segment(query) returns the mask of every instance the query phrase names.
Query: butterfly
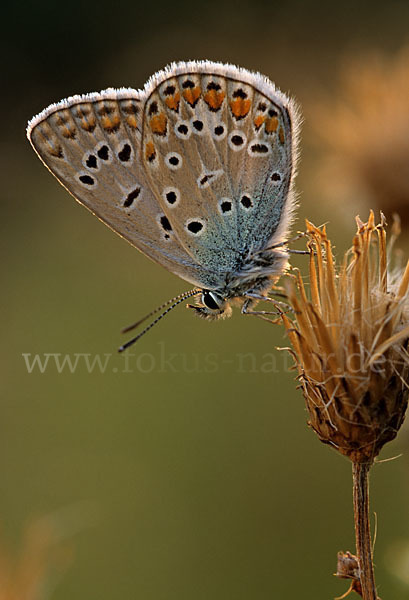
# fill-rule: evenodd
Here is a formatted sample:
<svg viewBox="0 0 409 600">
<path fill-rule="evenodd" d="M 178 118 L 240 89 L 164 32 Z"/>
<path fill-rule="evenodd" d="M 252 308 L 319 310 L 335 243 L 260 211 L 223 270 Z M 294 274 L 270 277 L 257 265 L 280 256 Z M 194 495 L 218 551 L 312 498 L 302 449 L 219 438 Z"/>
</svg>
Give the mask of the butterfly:
<svg viewBox="0 0 409 600">
<path fill-rule="evenodd" d="M 265 76 L 232 65 L 206 61 L 176 62 L 153 75 L 142 90 L 124 88 L 74 96 L 51 105 L 29 121 L 26 133 L 39 158 L 68 191 L 103 222 L 151 259 L 195 286 L 152 312 L 149 316 L 171 304 L 145 331 L 181 301 L 196 296 L 196 305 L 188 305 L 198 315 L 207 319 L 217 319 L 231 315 L 233 303 L 237 303 L 244 314 L 250 314 L 257 301 L 262 300 L 289 264 L 285 242 L 296 205 L 293 189 L 300 118 L 295 102 L 279 91 Z M 140 334 L 119 350 L 124 349 L 139 338 Z"/>
</svg>

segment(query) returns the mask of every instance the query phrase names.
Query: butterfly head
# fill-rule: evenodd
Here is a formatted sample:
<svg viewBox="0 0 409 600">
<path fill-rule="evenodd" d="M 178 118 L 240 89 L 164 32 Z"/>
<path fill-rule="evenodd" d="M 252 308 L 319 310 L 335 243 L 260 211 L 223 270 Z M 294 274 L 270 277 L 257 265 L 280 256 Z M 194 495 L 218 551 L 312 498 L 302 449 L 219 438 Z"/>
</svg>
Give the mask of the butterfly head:
<svg viewBox="0 0 409 600">
<path fill-rule="evenodd" d="M 208 290 L 202 290 L 201 296 L 198 300 L 196 305 L 187 305 L 187 307 L 193 309 L 196 315 L 209 320 L 215 320 L 231 316 L 232 312 L 232 308 L 226 299 L 219 292 Z"/>
</svg>

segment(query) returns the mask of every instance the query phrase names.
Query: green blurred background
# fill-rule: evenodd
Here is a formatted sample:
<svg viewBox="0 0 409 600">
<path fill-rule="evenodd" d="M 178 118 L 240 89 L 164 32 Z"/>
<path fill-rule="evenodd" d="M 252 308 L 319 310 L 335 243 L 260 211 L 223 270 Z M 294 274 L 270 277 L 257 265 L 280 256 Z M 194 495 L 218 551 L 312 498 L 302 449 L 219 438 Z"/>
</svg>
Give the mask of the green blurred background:
<svg viewBox="0 0 409 600">
<path fill-rule="evenodd" d="M 110 2 L 103 0 L 97 3 L 23 2 L 2 8 L 2 194 L 3 340 L 0 427 L 0 567 L 5 555 L 16 562 L 51 544 L 32 577 L 43 583 L 42 570 L 65 571 L 58 584 L 27 598 L 94 599 L 138 598 L 144 600 L 259 600 L 305 598 L 324 600 L 344 593 L 348 583 L 334 579 L 337 550 L 354 550 L 350 464 L 318 441 L 306 425 L 306 415 L 289 357 L 274 347 L 288 345 L 281 328 L 239 315 L 215 325 L 196 319 L 182 307 L 176 310 L 134 348 L 130 357 L 116 355 L 120 328 L 189 286 L 139 254 L 78 206 L 41 164 L 25 139 L 25 121 L 50 103 L 70 95 L 116 86 L 141 87 L 150 74 L 172 61 L 202 58 L 232 62 L 265 73 L 284 91 L 290 90 L 306 110 L 298 184 L 301 206 L 298 228 L 302 228 L 304 216 L 327 225 L 340 253 L 347 247 L 354 232 L 354 218 L 362 201 L 364 219 L 368 208 L 360 191 L 350 190 L 351 205 L 331 204 L 321 185 L 320 118 L 313 109 L 323 101 L 328 111 L 341 95 L 339 73 L 344 60 L 353 61 L 375 51 L 392 58 L 408 40 L 409 10 L 408 2 L 243 2 Z M 372 510 L 377 512 L 378 530 L 375 552 L 377 579 L 381 598 L 409 599 L 405 554 L 409 554 L 409 436 L 407 426 L 380 457 L 404 456 L 372 469 Z M 59 373 L 52 356 L 44 372 L 28 372 L 23 355 L 46 354 L 108 356 L 106 370 L 88 372 L 83 357 L 72 374 L 67 367 Z M 26 527 L 31 523 L 31 537 L 24 542 Z M 55 564 L 57 549 L 64 557 Z"/>
</svg>

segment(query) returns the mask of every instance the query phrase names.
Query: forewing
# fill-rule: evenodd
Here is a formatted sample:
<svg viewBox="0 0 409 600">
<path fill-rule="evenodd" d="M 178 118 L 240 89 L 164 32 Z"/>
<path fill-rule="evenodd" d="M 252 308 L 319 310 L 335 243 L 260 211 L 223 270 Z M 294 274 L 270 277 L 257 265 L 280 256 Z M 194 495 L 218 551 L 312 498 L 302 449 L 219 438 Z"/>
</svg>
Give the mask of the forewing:
<svg viewBox="0 0 409 600">
<path fill-rule="evenodd" d="M 204 272 L 187 253 L 167 224 L 166 217 L 159 203 L 150 189 L 141 160 L 141 136 L 143 112 L 141 93 L 135 90 L 123 89 L 73 97 L 51 106 L 30 121 L 27 132 L 30 141 L 42 161 L 68 191 L 81 203 L 112 229 L 149 257 L 186 280 L 201 286 Z"/>
</svg>

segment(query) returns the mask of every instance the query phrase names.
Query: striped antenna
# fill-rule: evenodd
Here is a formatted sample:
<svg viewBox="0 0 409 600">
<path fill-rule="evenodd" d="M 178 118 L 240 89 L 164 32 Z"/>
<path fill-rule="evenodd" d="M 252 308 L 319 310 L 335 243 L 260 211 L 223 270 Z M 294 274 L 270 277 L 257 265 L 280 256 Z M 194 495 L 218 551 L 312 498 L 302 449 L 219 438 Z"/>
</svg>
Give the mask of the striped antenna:
<svg viewBox="0 0 409 600">
<path fill-rule="evenodd" d="M 118 349 L 118 352 L 122 352 L 128 348 L 136 342 L 165 316 L 169 312 L 183 301 L 191 297 L 202 293 L 202 289 L 193 289 L 171 299 L 155 309 L 135 323 L 123 329 L 121 333 L 125 333 L 134 329 L 137 327 L 147 319 L 166 307 L 166 310 L 162 313 L 140 333 L 138 335 L 127 342 Z"/>
<path fill-rule="evenodd" d="M 196 289 L 185 292 L 175 297 L 170 299 L 161 305 L 156 308 L 152 311 L 136 322 L 131 325 L 126 327 L 121 330 L 121 333 L 126 333 L 136 328 L 141 324 L 147 319 L 166 307 L 170 304 L 176 302 L 180 299 L 187 299 L 196 294 L 200 293 L 203 290 Z"/>
</svg>

